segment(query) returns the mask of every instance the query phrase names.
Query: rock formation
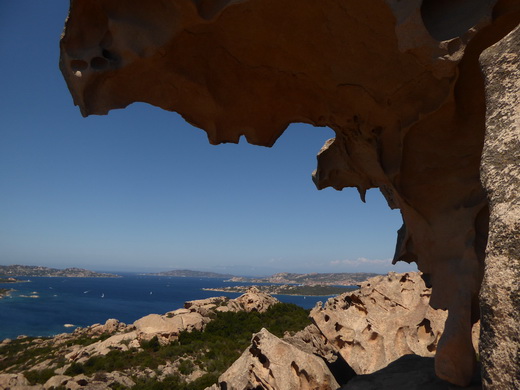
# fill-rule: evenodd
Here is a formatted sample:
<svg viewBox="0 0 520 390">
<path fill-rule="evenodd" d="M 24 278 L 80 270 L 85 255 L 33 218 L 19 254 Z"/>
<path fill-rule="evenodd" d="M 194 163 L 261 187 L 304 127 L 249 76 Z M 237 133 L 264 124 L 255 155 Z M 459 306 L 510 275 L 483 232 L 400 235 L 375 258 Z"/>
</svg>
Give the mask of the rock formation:
<svg viewBox="0 0 520 390">
<path fill-rule="evenodd" d="M 419 273 L 391 274 L 375 277 L 360 284 L 360 289 L 331 298 L 324 304 L 319 303 L 310 313 L 314 324 L 293 335 L 285 335 L 283 339 L 279 339 L 264 330 L 253 337 L 251 347 L 244 352 L 239 360 L 222 375 L 213 389 L 282 389 L 296 386 L 294 374 L 290 369 L 296 363 L 300 368 L 314 362 L 314 370 L 305 369 L 307 381 L 298 388 L 318 388 L 311 385 L 319 378 L 327 378 L 332 374 L 336 382 L 345 389 L 424 389 L 439 390 L 453 387 L 447 382 L 435 377 L 433 360 L 447 315 L 446 311 L 433 309 L 428 305 L 432 290 L 426 286 Z M 320 384 L 322 389 L 336 389 L 333 382 L 328 380 Z M 471 378 L 473 389 L 481 389 L 478 375 Z M 291 353 L 286 352 L 286 342 L 294 348 Z M 281 386 L 287 380 L 288 387 Z M 274 351 L 281 351 L 276 357 Z M 315 359 L 320 357 L 319 364 Z M 278 369 L 270 369 L 271 365 Z"/>
<path fill-rule="evenodd" d="M 311 317 L 320 331 L 336 349 L 357 374 L 367 374 L 379 370 L 404 355 L 411 354 L 433 358 L 437 349 L 439 339 L 443 332 L 447 315 L 445 311 L 432 309 L 429 305 L 431 289 L 427 288 L 418 273 L 408 273 L 400 274 L 390 273 L 389 275 L 372 278 L 361 284 L 360 290 L 348 293 L 329 299 L 323 307 L 317 306 L 311 311 Z"/>
<path fill-rule="evenodd" d="M 467 385 L 477 364 L 471 341 L 471 327 L 480 318 L 478 294 L 483 276 L 489 217 L 488 201 L 480 181 L 479 168 L 485 133 L 485 102 L 484 83 L 478 60 L 480 53 L 511 32 L 520 21 L 520 6 L 517 0 L 397 0 L 355 1 L 200 0 L 152 1 L 72 0 L 69 16 L 61 43 L 61 68 L 74 100 L 84 115 L 103 114 L 140 100 L 179 113 L 189 122 L 207 131 L 210 143 L 237 142 L 242 135 L 252 144 L 271 146 L 292 121 L 333 128 L 336 136 L 322 147 L 314 177 L 318 189 L 356 187 L 363 199 L 367 189 L 379 187 L 392 208 L 401 208 L 404 224 L 399 232 L 395 260 L 416 261 L 426 280 L 434 287 L 430 302 L 433 307 L 450 310 L 444 333 L 439 342 L 436 357 L 436 374 L 458 385 Z M 513 374 L 497 367 L 498 375 L 510 378 Z M 498 211 L 501 199 L 492 200 L 493 213 Z M 502 262 L 513 253 L 502 253 L 497 259 Z M 499 230 L 502 219 L 491 218 Z M 487 324 L 482 332 L 493 332 Z M 502 317 L 492 321 L 509 321 Z M 484 352 L 484 360 L 492 357 Z"/>
<path fill-rule="evenodd" d="M 498 43 L 485 50 L 481 57 L 481 61 L 486 83 L 486 133 L 482 165 L 482 179 L 489 196 L 491 215 L 491 219 L 486 261 L 486 271 L 481 293 L 482 309 L 482 339 L 480 351 L 483 367 L 483 379 L 485 386 L 491 388 L 516 389 L 520 388 L 520 214 L 520 27 L 517 28 Z"/>
<path fill-rule="evenodd" d="M 298 390 L 304 389 L 325 390 L 338 389 L 339 385 L 323 360 L 315 355 L 307 353 L 280 339 L 263 328 L 259 333 L 255 334 L 252 339 L 252 344 L 232 366 L 220 377 L 218 386 L 212 388 L 217 389 L 240 390 L 247 389 L 275 389 Z"/>
</svg>

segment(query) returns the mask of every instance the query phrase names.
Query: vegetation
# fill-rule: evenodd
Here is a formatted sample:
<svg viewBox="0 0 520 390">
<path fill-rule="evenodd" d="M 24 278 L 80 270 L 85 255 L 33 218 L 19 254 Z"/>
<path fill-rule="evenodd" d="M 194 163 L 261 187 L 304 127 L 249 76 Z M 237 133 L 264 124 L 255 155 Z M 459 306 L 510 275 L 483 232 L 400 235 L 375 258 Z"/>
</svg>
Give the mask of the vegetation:
<svg viewBox="0 0 520 390">
<path fill-rule="evenodd" d="M 161 382 L 154 378 L 138 379 L 134 388 L 140 390 L 151 389 L 155 390 L 166 389 L 203 389 L 216 382 L 218 376 L 226 370 L 240 355 L 250 343 L 251 335 L 259 331 L 263 327 L 267 328 L 270 332 L 280 337 L 287 331 L 297 331 L 302 329 L 310 323 L 307 310 L 293 304 L 278 303 L 264 313 L 252 312 L 222 312 L 217 313 L 214 320 L 207 325 L 205 331 L 182 332 L 179 336 L 178 340 L 170 344 L 161 346 L 156 336 L 147 342 L 142 342 L 141 349 L 131 349 L 124 352 L 117 350 L 110 351 L 106 356 L 94 356 L 84 363 L 74 363 L 64 373 L 71 376 L 81 374 L 91 375 L 100 372 L 121 371 L 135 367 L 155 369 L 168 361 L 177 362 L 180 375 L 172 376 Z M 182 376 L 188 375 L 199 368 L 207 373 L 191 383 L 186 383 Z"/>
<path fill-rule="evenodd" d="M 14 340 L 7 344 L 0 347 L 0 356 L 2 357 L 0 361 L 0 372 L 9 368 L 9 371 L 20 371 L 28 368 L 40 362 L 53 356 L 51 346 L 33 347 L 35 338 L 22 338 L 20 339 Z"/>
<path fill-rule="evenodd" d="M 10 277 L 8 278 L 6 278 L 0 277 L 0 283 L 14 283 L 19 282 L 19 281 L 15 279 Z"/>
<path fill-rule="evenodd" d="M 53 369 L 46 369 L 42 370 L 33 370 L 24 372 L 24 375 L 29 382 L 33 385 L 38 384 L 44 384 L 52 377 L 57 374 L 55 374 Z"/>
</svg>

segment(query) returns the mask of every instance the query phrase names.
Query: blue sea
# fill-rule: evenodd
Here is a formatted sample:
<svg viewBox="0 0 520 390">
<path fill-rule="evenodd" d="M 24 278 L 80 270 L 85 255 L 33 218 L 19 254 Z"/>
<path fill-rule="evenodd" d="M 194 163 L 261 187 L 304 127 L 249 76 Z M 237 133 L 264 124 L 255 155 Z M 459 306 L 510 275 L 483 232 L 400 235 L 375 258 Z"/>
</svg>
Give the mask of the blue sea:
<svg viewBox="0 0 520 390">
<path fill-rule="evenodd" d="M 115 318 L 129 325 L 139 318 L 152 313 L 162 314 L 183 307 L 185 301 L 217 296 L 238 297 L 240 293 L 228 293 L 202 290 L 205 288 L 215 288 L 234 285 L 249 285 L 245 283 L 230 283 L 218 278 L 161 277 L 132 274 L 126 274 L 120 278 L 84 278 L 30 277 L 28 282 L 0 284 L 0 288 L 8 288 L 15 289 L 11 296 L 0 299 L 0 340 L 7 338 L 15 338 L 20 335 L 35 336 L 50 336 L 71 331 L 75 328 L 64 327 L 65 323 L 83 327 L 98 323 L 103 323 L 110 318 Z M 281 302 L 294 303 L 305 308 L 311 308 L 319 301 L 325 301 L 330 297 L 311 297 L 275 295 Z"/>
</svg>

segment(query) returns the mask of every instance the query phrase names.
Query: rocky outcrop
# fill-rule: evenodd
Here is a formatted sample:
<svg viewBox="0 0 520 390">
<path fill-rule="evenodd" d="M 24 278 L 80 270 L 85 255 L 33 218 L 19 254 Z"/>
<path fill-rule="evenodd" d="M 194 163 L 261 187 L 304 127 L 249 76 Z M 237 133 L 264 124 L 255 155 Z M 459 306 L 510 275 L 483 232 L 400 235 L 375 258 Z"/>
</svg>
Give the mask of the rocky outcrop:
<svg viewBox="0 0 520 390">
<path fill-rule="evenodd" d="M 447 314 L 445 311 L 432 309 L 429 305 L 431 289 L 427 288 L 418 273 L 406 273 L 402 274 L 390 273 L 389 275 L 372 278 L 361 284 L 359 290 L 331 298 L 322 306 L 318 305 L 311 312 L 311 318 L 319 330 L 357 374 L 367 374 L 379 370 L 404 355 L 409 354 L 431 357 L 435 356 L 439 339 L 442 335 Z"/>
<path fill-rule="evenodd" d="M 486 270 L 480 298 L 482 303 L 482 337 L 480 350 L 484 385 L 489 388 L 498 389 L 520 389 L 520 212 L 520 26 L 502 40 L 484 51 L 480 58 L 486 84 L 486 133 L 482 163 L 482 180 L 488 195 L 491 213 L 489 236 L 486 260 Z"/>
<path fill-rule="evenodd" d="M 363 199 L 366 189 L 380 187 L 391 208 L 401 208 L 404 224 L 400 232 L 394 261 L 416 262 L 433 288 L 431 303 L 435 308 L 448 309 L 449 315 L 436 355 L 436 374 L 458 385 L 468 385 L 476 364 L 471 341 L 471 327 L 480 318 L 478 296 L 483 274 L 489 215 L 486 195 L 478 176 L 485 129 L 485 107 L 484 84 L 478 61 L 480 53 L 509 33 L 520 21 L 519 2 L 507 0 L 412 0 L 358 1 L 198 0 L 123 2 L 113 0 L 73 1 L 61 44 L 61 68 L 74 100 L 84 115 L 103 114 L 140 100 L 181 114 L 187 121 L 206 130 L 210 143 L 237 142 L 242 135 L 252 144 L 271 146 L 292 121 L 330 127 L 337 135 L 321 149 L 314 180 L 318 188 L 357 187 Z M 499 316 L 493 321 L 508 321 Z"/>
<path fill-rule="evenodd" d="M 297 390 L 306 389 L 323 390 L 338 389 L 339 385 L 323 360 L 315 355 L 307 353 L 280 339 L 270 333 L 265 328 L 252 337 L 252 344 L 232 366 L 223 374 L 219 378 L 218 386 L 213 387 L 217 389 L 237 390 L 250 389 L 276 389 Z"/>
<path fill-rule="evenodd" d="M 257 287 L 254 286 L 249 288 L 247 292 L 235 299 L 231 300 L 227 305 L 230 311 L 243 311 L 250 312 L 254 311 L 262 313 L 266 311 L 270 307 L 275 304 L 279 302 L 277 299 L 259 290 Z"/>
</svg>

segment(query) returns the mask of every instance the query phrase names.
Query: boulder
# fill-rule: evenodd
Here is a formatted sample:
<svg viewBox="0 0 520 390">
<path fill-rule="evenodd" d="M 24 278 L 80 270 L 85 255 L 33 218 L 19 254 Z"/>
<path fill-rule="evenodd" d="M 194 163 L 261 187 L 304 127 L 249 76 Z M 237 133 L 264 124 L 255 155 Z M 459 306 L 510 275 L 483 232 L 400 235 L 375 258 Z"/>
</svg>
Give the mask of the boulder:
<svg viewBox="0 0 520 390">
<path fill-rule="evenodd" d="M 429 305 L 431 289 L 427 288 L 419 273 L 389 273 L 388 275 L 372 278 L 360 285 L 360 289 L 331 298 L 322 306 L 318 305 L 311 311 L 311 317 L 316 326 L 357 374 L 367 374 L 378 370 L 404 355 L 409 354 L 431 357 L 435 355 L 439 339 L 442 334 L 447 315 L 445 311 L 432 309 Z"/>
<path fill-rule="evenodd" d="M 266 311 L 273 305 L 280 302 L 277 299 L 268 294 L 261 292 L 257 287 L 253 286 L 248 288 L 247 292 L 240 296 L 236 298 L 229 301 L 227 305 L 230 311 L 244 311 L 249 312 L 256 311 L 261 313 Z"/>
<path fill-rule="evenodd" d="M 313 323 L 302 330 L 292 335 L 285 335 L 282 339 L 301 350 L 310 354 L 314 354 L 323 358 L 328 362 L 332 362 L 336 361 L 338 357 L 337 355 L 335 346 L 331 343 L 327 339 Z"/>
<path fill-rule="evenodd" d="M 47 390 L 56 388 L 65 387 L 68 381 L 72 379 L 72 377 L 65 375 L 56 375 L 47 380 L 47 381 L 43 386 L 45 390 Z"/>
<path fill-rule="evenodd" d="M 167 342 L 176 339 L 180 332 L 185 331 L 202 330 L 206 324 L 211 320 L 194 311 L 189 313 L 185 313 L 172 316 L 163 316 L 156 314 L 151 314 L 141 318 L 134 322 L 134 325 L 139 338 L 144 339 L 152 339 L 155 335 L 159 337 L 160 341 Z"/>
<path fill-rule="evenodd" d="M 338 389 L 339 385 L 323 360 L 315 355 L 307 353 L 280 339 L 273 335 L 264 328 L 258 333 L 253 336 L 251 347 L 245 350 L 239 359 L 223 374 L 219 377 L 218 384 L 214 388 L 225 390 L 262 389 L 272 389 L 299 390 L 303 389 L 326 390 Z"/>
</svg>

